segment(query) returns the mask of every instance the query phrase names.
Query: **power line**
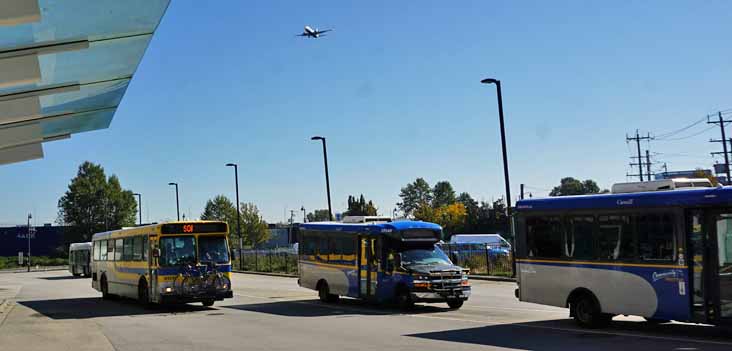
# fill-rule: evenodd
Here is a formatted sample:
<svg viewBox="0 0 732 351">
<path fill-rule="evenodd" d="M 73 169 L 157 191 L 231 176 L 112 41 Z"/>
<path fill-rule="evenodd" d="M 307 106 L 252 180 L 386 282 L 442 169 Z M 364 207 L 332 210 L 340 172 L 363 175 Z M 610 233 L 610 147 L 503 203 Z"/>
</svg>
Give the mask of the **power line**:
<svg viewBox="0 0 732 351">
<path fill-rule="evenodd" d="M 653 140 L 662 141 L 676 141 L 688 139 L 692 137 L 697 136 L 714 128 L 715 128 L 715 126 L 711 126 L 713 127 L 706 128 L 696 133 L 682 137 L 667 139 L 655 139 Z"/>
<path fill-rule="evenodd" d="M 732 122 L 728 120 L 724 120 L 723 113 L 720 111 L 718 114 L 719 121 L 712 121 L 708 120 L 707 123 L 713 125 L 713 127 L 719 126 L 721 133 L 721 139 L 717 140 L 712 139 L 710 142 L 720 142 L 723 147 L 724 162 L 725 166 L 726 180 L 728 184 L 730 181 L 730 173 L 729 154 L 727 146 L 727 142 L 729 141 L 726 137 L 725 128 L 725 124 Z M 713 152 L 712 155 L 721 154 L 718 152 Z"/>
<path fill-rule="evenodd" d="M 641 153 L 640 142 L 642 140 L 651 140 L 650 133 L 646 136 L 640 137 L 638 130 L 636 130 L 636 137 L 628 137 L 626 133 L 626 143 L 630 142 L 631 140 L 636 142 L 637 148 L 637 157 L 631 157 L 631 159 L 636 158 L 640 161 L 636 164 L 631 162 L 630 165 L 633 166 L 637 165 L 639 170 L 639 174 L 631 176 L 639 176 L 641 183 L 643 180 L 643 168 L 644 164 Z M 650 174 L 647 175 L 650 181 Z M 632 175 L 627 175 L 630 176 Z"/>
<path fill-rule="evenodd" d="M 689 129 L 699 124 L 704 122 L 706 120 L 706 116 L 705 116 L 689 125 L 679 129 L 670 132 L 657 134 L 654 139 L 663 139 L 672 136 Z"/>
</svg>

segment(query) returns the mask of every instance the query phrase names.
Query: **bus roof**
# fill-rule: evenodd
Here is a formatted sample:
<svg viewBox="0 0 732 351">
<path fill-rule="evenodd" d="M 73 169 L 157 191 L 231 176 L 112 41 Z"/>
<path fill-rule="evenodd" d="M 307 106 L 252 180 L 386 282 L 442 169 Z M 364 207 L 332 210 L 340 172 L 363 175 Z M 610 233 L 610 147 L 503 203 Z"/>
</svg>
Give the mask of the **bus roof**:
<svg viewBox="0 0 732 351">
<path fill-rule="evenodd" d="M 517 202 L 516 208 L 519 213 L 538 211 L 567 210 L 580 209 L 613 209 L 636 208 L 665 207 L 680 207 L 726 205 L 732 205 L 732 186 L 712 188 L 694 188 L 679 190 L 613 194 L 602 194 L 525 199 Z"/>
<path fill-rule="evenodd" d="M 69 250 L 72 251 L 88 249 L 90 250 L 92 246 L 92 243 L 90 242 L 85 242 L 81 243 L 71 243 L 69 247 Z"/>
<path fill-rule="evenodd" d="M 320 222 L 304 223 L 300 225 L 300 230 L 318 230 L 337 231 L 353 233 L 381 234 L 393 231 L 400 231 L 412 229 L 424 229 L 436 231 L 440 231 L 443 229 L 437 224 L 428 222 L 416 221 L 395 221 L 386 223 L 352 223 L 330 222 Z"/>
</svg>

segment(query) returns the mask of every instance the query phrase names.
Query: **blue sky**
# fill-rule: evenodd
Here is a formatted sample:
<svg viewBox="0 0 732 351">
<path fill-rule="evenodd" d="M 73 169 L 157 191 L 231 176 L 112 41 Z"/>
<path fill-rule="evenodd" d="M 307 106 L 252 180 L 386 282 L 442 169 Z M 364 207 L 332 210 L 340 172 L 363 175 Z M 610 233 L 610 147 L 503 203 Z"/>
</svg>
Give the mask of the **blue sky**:
<svg viewBox="0 0 732 351">
<path fill-rule="evenodd" d="M 124 187 L 143 194 L 143 220 L 157 221 L 175 218 L 175 195 L 168 182 L 180 183 L 181 212 L 197 218 L 207 199 L 221 193 L 233 197 L 233 170 L 224 166 L 228 162 L 240 163 L 240 200 L 257 204 L 268 221 L 282 221 L 286 210 L 326 208 L 321 148 L 309 136 L 327 136 L 334 209 L 343 210 L 348 194 L 362 194 L 374 200 L 383 215 L 392 213 L 401 187 L 420 176 L 432 183 L 448 179 L 458 192 L 466 191 L 479 201 L 502 197 L 503 183 L 495 89 L 478 83 L 485 76 L 502 80 L 513 194 L 517 194 L 520 182 L 537 189 L 549 189 L 566 176 L 595 179 L 602 188 L 626 179 L 630 152 L 624 136 L 636 130 L 658 134 L 681 128 L 719 109 L 732 109 L 732 47 L 730 43 L 732 4 L 726 1 L 566 2 L 519 2 L 469 1 L 458 4 L 435 1 L 407 2 L 382 1 L 358 2 L 319 1 L 215 2 L 175 1 L 170 6 L 108 130 L 75 135 L 71 140 L 45 144 L 45 159 L 1 167 L 0 176 L 4 197 L 0 204 L 0 224 L 23 223 L 29 210 L 39 225 L 56 219 L 56 205 L 80 163 L 86 160 L 102 164 L 108 174 L 118 174 Z M 654 159 L 668 162 L 670 170 L 712 166 L 710 153 L 721 147 L 707 141 L 720 135 L 717 128 L 683 140 L 650 142 L 651 151 L 663 153 Z M 331 35 L 314 41 L 293 36 L 305 25 L 336 29 Z M 683 137 L 708 128 L 704 122 L 677 136 Z"/>
</svg>

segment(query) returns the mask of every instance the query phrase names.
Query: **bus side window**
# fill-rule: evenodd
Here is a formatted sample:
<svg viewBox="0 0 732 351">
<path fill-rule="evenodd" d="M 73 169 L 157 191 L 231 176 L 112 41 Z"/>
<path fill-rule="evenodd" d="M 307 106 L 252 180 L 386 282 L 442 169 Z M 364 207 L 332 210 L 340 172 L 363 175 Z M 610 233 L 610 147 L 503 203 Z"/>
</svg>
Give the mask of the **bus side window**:
<svg viewBox="0 0 732 351">
<path fill-rule="evenodd" d="M 110 239 L 106 241 L 107 245 L 107 260 L 110 261 L 114 261 L 114 252 L 115 240 L 111 239 Z"/>
<path fill-rule="evenodd" d="M 597 237 L 599 253 L 597 257 L 601 260 L 609 260 L 632 259 L 636 256 L 635 249 L 635 231 L 630 216 L 624 215 L 612 215 L 608 216 L 598 216 L 598 233 Z"/>
<path fill-rule="evenodd" d="M 568 228 L 567 232 L 568 240 L 571 239 L 573 243 L 573 249 L 569 257 L 581 259 L 591 259 L 595 257 L 594 250 L 593 230 L 594 228 L 594 217 L 589 216 L 568 217 Z"/>
<path fill-rule="evenodd" d="M 559 217 L 530 217 L 526 219 L 526 237 L 528 250 L 527 257 L 558 258 L 562 256 L 563 248 L 563 239 L 561 221 Z"/>
<path fill-rule="evenodd" d="M 308 256 L 312 256 L 316 254 L 317 246 L 317 237 L 313 236 L 313 234 L 309 232 L 303 232 L 302 237 L 301 244 L 298 246 L 302 247 L 302 254 Z"/>
<path fill-rule="evenodd" d="M 100 246 L 100 260 L 102 261 L 106 261 L 108 257 L 108 247 L 107 240 L 101 240 L 100 242 L 99 240 Z"/>
<path fill-rule="evenodd" d="M 131 238 L 124 238 L 123 241 L 123 247 L 122 260 L 125 261 L 131 261 L 132 259 L 132 252 L 133 238 L 129 237 Z"/>
<path fill-rule="evenodd" d="M 143 254 L 142 260 L 144 261 L 148 261 L 148 252 L 149 246 L 148 235 L 143 235 L 142 240 L 142 256 Z"/>
<path fill-rule="evenodd" d="M 675 260 L 675 254 L 677 251 L 677 246 L 674 221 L 674 215 L 670 213 L 651 213 L 638 216 L 638 243 L 640 259 L 648 261 L 671 261 Z"/>
<path fill-rule="evenodd" d="M 115 260 L 118 261 L 122 261 L 122 256 L 124 249 L 124 244 L 123 239 L 116 239 L 115 242 Z"/>
<path fill-rule="evenodd" d="M 318 254 L 319 260 L 323 261 L 324 262 L 328 262 L 328 256 L 330 253 L 329 236 L 325 235 L 323 235 L 319 237 L 318 246 Z"/>
<path fill-rule="evenodd" d="M 141 261 L 143 256 L 142 253 L 143 249 L 142 244 L 143 241 L 141 236 L 137 236 L 130 239 L 132 239 L 132 255 L 131 259 L 135 261 Z"/>
<path fill-rule="evenodd" d="M 93 246 L 94 258 L 97 262 L 98 261 L 101 259 L 101 250 L 100 252 L 101 245 L 101 241 L 96 241 Z"/>
</svg>

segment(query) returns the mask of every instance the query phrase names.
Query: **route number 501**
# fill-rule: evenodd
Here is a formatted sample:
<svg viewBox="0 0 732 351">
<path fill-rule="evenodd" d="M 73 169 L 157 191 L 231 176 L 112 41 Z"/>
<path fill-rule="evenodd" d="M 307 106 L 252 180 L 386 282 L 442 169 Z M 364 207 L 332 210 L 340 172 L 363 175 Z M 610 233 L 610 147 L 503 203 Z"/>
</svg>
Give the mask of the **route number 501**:
<svg viewBox="0 0 732 351">
<path fill-rule="evenodd" d="M 194 229 L 194 226 L 191 224 L 186 224 L 188 225 L 183 225 L 183 232 L 186 233 L 193 233 Z"/>
</svg>

